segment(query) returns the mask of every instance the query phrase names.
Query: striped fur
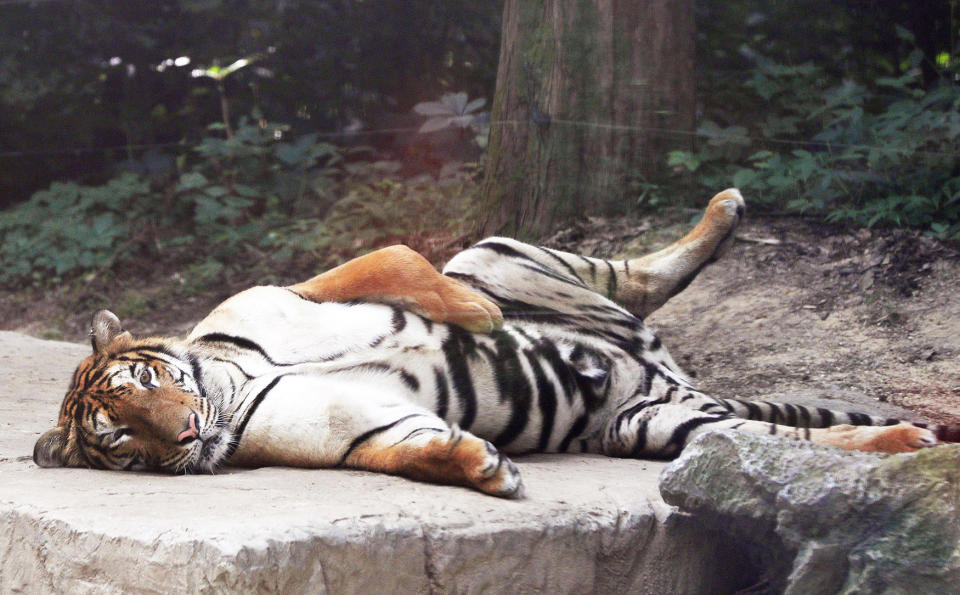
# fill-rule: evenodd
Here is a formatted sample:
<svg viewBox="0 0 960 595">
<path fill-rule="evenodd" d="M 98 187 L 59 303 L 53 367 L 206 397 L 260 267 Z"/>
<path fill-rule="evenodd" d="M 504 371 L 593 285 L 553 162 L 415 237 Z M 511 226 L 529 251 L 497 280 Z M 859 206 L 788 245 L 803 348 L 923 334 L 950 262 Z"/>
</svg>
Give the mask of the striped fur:
<svg viewBox="0 0 960 595">
<path fill-rule="evenodd" d="M 727 250 L 743 213 L 743 199 L 732 189 L 713 198 L 701 223 L 683 240 L 658 253 L 623 262 L 589 258 L 500 238 L 487 239 L 453 258 L 439 280 L 397 249 L 367 257 L 377 271 L 395 271 L 409 285 L 378 286 L 372 269 L 356 266 L 288 288 L 257 287 L 230 298 L 199 323 L 187 339 L 133 339 L 109 314 L 97 314 L 93 355 L 80 365 L 63 405 L 58 426 L 38 441 L 34 459 L 43 466 L 69 465 L 116 469 L 151 468 L 174 472 L 209 471 L 224 463 L 243 465 L 345 466 L 400 474 L 428 481 L 467 485 L 494 495 L 516 497 L 524 491 L 518 470 L 503 453 L 588 452 L 631 457 L 673 457 L 698 434 L 720 428 L 780 435 L 848 448 L 899 453 L 938 443 L 937 438 L 956 439 L 953 429 L 933 429 L 859 413 L 846 413 L 786 404 L 718 399 L 696 391 L 642 319 L 690 283 L 697 273 Z M 426 285 L 457 302 L 483 322 L 465 321 L 421 291 Z M 326 301 L 331 283 L 338 288 L 363 286 L 341 302 Z M 485 332 L 472 332 L 441 320 L 453 321 Z"/>
</svg>

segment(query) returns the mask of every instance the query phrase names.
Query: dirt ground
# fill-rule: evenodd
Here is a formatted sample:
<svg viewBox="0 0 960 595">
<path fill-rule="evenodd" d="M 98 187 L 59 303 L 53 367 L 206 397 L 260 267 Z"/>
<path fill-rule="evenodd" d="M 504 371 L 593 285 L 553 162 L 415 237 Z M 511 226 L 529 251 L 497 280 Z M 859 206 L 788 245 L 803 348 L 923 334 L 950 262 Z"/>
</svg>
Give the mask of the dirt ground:
<svg viewBox="0 0 960 595">
<path fill-rule="evenodd" d="M 715 396 L 790 401 L 845 410 L 860 408 L 902 418 L 895 405 L 908 409 L 910 418 L 954 424 L 960 421 L 960 252 L 915 232 L 880 230 L 849 230 L 812 224 L 797 218 L 747 218 L 731 251 L 717 263 L 706 269 L 692 285 L 648 319 L 678 362 L 704 391 Z M 597 254 L 640 254 L 664 246 L 690 226 L 680 224 L 663 228 L 648 221 L 638 227 L 650 229 L 638 239 L 631 226 L 594 219 L 558 234 L 547 242 L 566 250 L 579 246 Z"/>
<path fill-rule="evenodd" d="M 914 232 L 828 228 L 796 218 L 761 218 L 748 219 L 738 233 L 739 240 L 721 261 L 706 269 L 688 289 L 650 317 L 649 323 L 701 390 L 717 396 L 785 400 L 841 409 L 859 408 L 902 417 L 904 406 L 915 418 L 960 425 L 960 252 Z M 176 273 L 149 279 L 133 279 L 127 286 L 95 294 L 0 295 L 0 329 L 18 331 L 36 336 L 83 342 L 91 311 L 102 306 L 116 310 L 133 333 L 183 334 L 237 286 L 179 299 L 165 299 L 161 285 L 178 282 Z M 598 256 L 633 255 L 660 248 L 689 230 L 689 214 L 628 221 L 593 219 L 579 223 L 545 240 L 547 245 Z"/>
</svg>

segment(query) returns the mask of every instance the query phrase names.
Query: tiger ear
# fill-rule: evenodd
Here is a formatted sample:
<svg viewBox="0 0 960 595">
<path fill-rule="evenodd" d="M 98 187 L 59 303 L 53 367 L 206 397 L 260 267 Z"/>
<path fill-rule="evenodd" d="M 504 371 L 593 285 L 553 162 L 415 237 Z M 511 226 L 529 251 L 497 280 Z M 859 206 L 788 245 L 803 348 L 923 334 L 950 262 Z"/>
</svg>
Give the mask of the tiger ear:
<svg viewBox="0 0 960 595">
<path fill-rule="evenodd" d="M 35 445 L 33 453 L 33 461 L 40 467 L 48 468 L 65 466 L 66 462 L 64 458 L 64 448 L 66 444 L 66 432 L 64 428 L 59 426 L 44 433 L 38 440 Z"/>
<path fill-rule="evenodd" d="M 121 325 L 119 318 L 114 314 L 108 310 L 99 310 L 94 315 L 91 324 L 91 329 L 90 333 L 92 346 L 95 354 L 100 354 L 120 335 L 126 334 Z"/>
</svg>

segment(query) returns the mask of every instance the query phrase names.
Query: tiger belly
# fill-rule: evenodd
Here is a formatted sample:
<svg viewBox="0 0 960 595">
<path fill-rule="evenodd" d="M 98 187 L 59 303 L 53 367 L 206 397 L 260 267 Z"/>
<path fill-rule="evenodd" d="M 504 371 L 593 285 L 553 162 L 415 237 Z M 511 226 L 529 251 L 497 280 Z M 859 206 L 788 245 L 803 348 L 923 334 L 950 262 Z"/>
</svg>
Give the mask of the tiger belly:
<svg viewBox="0 0 960 595">
<path fill-rule="evenodd" d="M 231 464 L 246 466 L 283 465 L 305 467 L 332 467 L 338 465 L 351 442 L 370 428 L 389 423 L 398 409 L 409 408 L 408 402 L 385 396 L 392 394 L 374 379 L 365 382 L 356 378 L 314 377 L 307 375 L 284 375 L 271 380 L 261 379 L 251 383 L 252 396 L 238 412 L 247 422 L 240 432 L 236 450 L 230 460 Z"/>
</svg>

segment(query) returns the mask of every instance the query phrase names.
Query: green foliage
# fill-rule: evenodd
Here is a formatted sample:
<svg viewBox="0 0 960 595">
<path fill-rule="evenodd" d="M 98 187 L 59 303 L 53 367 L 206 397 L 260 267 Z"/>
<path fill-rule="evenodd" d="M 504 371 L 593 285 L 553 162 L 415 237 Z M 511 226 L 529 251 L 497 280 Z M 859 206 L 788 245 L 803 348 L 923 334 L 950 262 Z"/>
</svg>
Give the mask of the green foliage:
<svg viewBox="0 0 960 595">
<path fill-rule="evenodd" d="M 903 65 L 907 72 L 897 77 L 880 77 L 871 88 L 848 79 L 838 82 L 813 64 L 784 65 L 758 57 L 745 87 L 750 90 L 743 103 L 767 105 L 748 120 L 749 126 L 723 126 L 712 119 L 703 121 L 698 128 L 699 146 L 695 152 L 671 152 L 667 163 L 680 173 L 694 173 L 698 183 L 710 190 L 733 185 L 745 191 L 753 202 L 821 216 L 828 220 L 868 226 L 883 225 L 921 227 L 942 238 L 960 239 L 960 89 L 948 71 L 937 84 L 922 86 L 917 67 L 924 55 L 913 49 Z"/>
<path fill-rule="evenodd" d="M 106 267 L 113 263 L 119 251 L 135 233 L 138 226 L 150 221 L 157 213 L 150 197 L 149 184 L 134 174 L 124 174 L 100 187 L 81 186 L 74 183 L 54 183 L 46 190 L 38 192 L 27 202 L 4 213 L 0 221 L 0 284 L 26 283 L 56 280 L 62 275 Z"/>
<path fill-rule="evenodd" d="M 483 97 L 469 101 L 466 92 L 444 94 L 439 101 L 424 102 L 416 104 L 413 108 L 414 113 L 430 117 L 419 129 L 420 133 L 434 132 L 449 127 L 455 126 L 463 130 L 472 129 L 475 135 L 475 140 L 481 148 L 485 148 L 488 142 L 489 130 L 489 124 L 484 124 L 482 116 L 489 115 L 478 111 L 485 105 L 486 101 Z M 489 123 L 489 116 L 485 120 Z"/>
<path fill-rule="evenodd" d="M 449 238 L 461 235 L 472 225 L 472 198 L 476 187 L 474 167 L 451 163 L 436 176 L 423 175 L 406 180 L 397 162 L 344 160 L 344 152 L 311 134 L 282 140 L 284 127 L 259 120 L 255 126 L 243 120 L 231 139 L 210 135 L 180 160 L 181 173 L 176 176 L 123 173 L 100 187 L 57 182 L 0 216 L 0 286 L 44 285 L 138 261 L 153 268 L 155 260 L 180 262 L 185 293 L 194 293 L 239 271 L 257 267 L 269 278 L 303 256 L 318 267 L 389 242 L 418 243 L 426 234 Z"/>
<path fill-rule="evenodd" d="M 228 96 L 231 114 L 247 114 L 258 108 L 271 117 L 291 124 L 294 131 L 340 129 L 355 119 L 383 124 L 386 114 L 407 113 L 416 102 L 458 88 L 474 96 L 492 95 L 499 45 L 500 2 L 389 0 L 370 2 L 163 0 L 156 2 L 100 0 L 94 2 L 4 2 L 0 8 L 0 121 L 4 151 L 23 151 L 29 154 L 0 160 L 0 206 L 12 205 L 53 180 L 71 178 L 86 184 L 101 184 L 114 173 L 110 168 L 115 161 L 139 157 L 137 145 L 195 143 L 209 121 L 223 120 L 221 98 Z"/>
</svg>

